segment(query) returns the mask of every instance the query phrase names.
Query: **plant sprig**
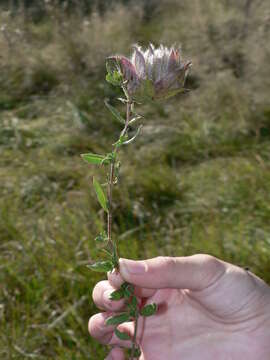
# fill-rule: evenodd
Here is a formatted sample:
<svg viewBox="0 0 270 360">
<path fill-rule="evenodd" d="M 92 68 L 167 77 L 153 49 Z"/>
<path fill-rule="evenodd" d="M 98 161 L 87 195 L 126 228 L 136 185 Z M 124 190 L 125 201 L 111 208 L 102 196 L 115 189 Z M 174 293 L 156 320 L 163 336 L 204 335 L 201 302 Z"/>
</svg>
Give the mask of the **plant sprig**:
<svg viewBox="0 0 270 360">
<path fill-rule="evenodd" d="M 107 260 L 98 261 L 92 264 L 88 265 L 88 268 L 97 272 L 106 272 L 119 269 L 119 258 L 118 245 L 116 241 L 112 236 L 112 231 L 113 209 L 112 203 L 113 199 L 113 188 L 117 183 L 121 163 L 118 159 L 118 152 L 120 148 L 133 142 L 137 137 L 141 131 L 142 125 L 138 126 L 134 136 L 129 138 L 128 134 L 129 126 L 133 124 L 142 117 L 135 113 L 134 108 L 135 104 L 130 97 L 126 88 L 126 85 L 122 78 L 117 71 L 109 71 L 105 79 L 112 84 L 121 86 L 126 97 L 127 98 L 118 100 L 126 104 L 126 118 L 124 119 L 118 110 L 107 102 L 104 103 L 108 109 L 117 120 L 124 125 L 118 139 L 113 145 L 112 152 L 104 155 L 89 153 L 80 155 L 86 162 L 95 165 L 108 166 L 107 183 L 107 192 L 104 192 L 101 185 L 96 178 L 93 178 L 93 184 L 97 199 L 102 208 L 107 214 L 107 231 L 103 230 L 95 239 L 100 248 L 105 254 Z M 156 304 L 150 304 L 140 308 L 136 297 L 134 294 L 134 285 L 124 282 L 120 288 L 112 293 L 110 299 L 114 301 L 125 299 L 126 309 L 121 313 L 110 317 L 106 320 L 106 324 L 115 326 L 114 332 L 117 337 L 122 340 L 127 340 L 132 342 L 132 346 L 129 351 L 130 359 L 132 360 L 139 357 L 141 353 L 140 348 L 136 340 L 139 316 L 149 316 L 154 314 L 156 310 Z M 118 325 L 128 321 L 134 321 L 134 333 L 132 337 L 128 334 L 118 329 Z"/>
<path fill-rule="evenodd" d="M 122 88 L 125 98 L 117 98 L 120 102 L 126 105 L 126 117 L 124 118 L 119 111 L 106 101 L 106 106 L 114 118 L 124 126 L 117 140 L 113 145 L 112 152 L 105 155 L 91 154 L 82 154 L 83 159 L 89 163 L 109 167 L 107 178 L 107 194 L 105 195 L 101 186 L 96 179 L 92 180 L 99 203 L 107 214 L 107 231 L 103 231 L 96 239 L 97 243 L 103 244 L 103 250 L 107 256 L 107 260 L 98 262 L 89 266 L 92 270 L 108 272 L 114 269 L 119 270 L 119 256 L 117 242 L 112 237 L 112 231 L 113 209 L 112 204 L 113 186 L 117 184 L 121 164 L 118 158 L 118 152 L 121 147 L 132 143 L 140 133 L 142 125 L 137 126 L 134 136 L 130 138 L 128 132 L 130 126 L 135 124 L 142 117 L 135 112 L 135 105 L 145 101 L 149 102 L 165 99 L 187 91 L 184 86 L 186 77 L 192 64 L 191 60 L 183 62 L 180 49 L 174 46 L 170 48 L 162 45 L 155 47 L 151 42 L 145 50 L 142 46 L 133 45 L 133 55 L 129 58 L 122 55 L 114 55 L 107 58 L 106 65 L 107 71 L 106 80 L 111 84 Z M 126 306 L 125 311 L 106 320 L 109 325 L 115 325 L 115 334 L 122 340 L 132 340 L 132 346 L 129 352 L 131 360 L 140 357 L 141 351 L 136 339 L 138 327 L 138 320 L 140 316 L 147 317 L 155 314 L 157 310 L 156 304 L 147 304 L 141 308 L 134 293 L 134 288 L 132 284 L 125 283 L 111 295 L 111 300 L 125 299 Z M 127 321 L 134 321 L 134 332 L 132 338 L 118 329 L 117 326 Z"/>
</svg>

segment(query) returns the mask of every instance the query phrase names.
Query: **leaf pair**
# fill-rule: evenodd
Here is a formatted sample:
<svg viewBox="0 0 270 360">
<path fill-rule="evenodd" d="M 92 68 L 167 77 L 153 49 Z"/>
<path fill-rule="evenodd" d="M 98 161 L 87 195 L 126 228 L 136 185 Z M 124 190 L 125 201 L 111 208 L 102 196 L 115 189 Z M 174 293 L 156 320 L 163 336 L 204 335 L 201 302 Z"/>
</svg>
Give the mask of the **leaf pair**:
<svg viewBox="0 0 270 360">
<path fill-rule="evenodd" d="M 97 272 L 103 272 L 107 273 L 108 271 L 112 271 L 114 267 L 113 262 L 111 261 L 101 261 L 97 262 L 86 266 L 91 270 Z"/>
<path fill-rule="evenodd" d="M 133 296 L 134 291 L 134 287 L 133 285 L 126 282 L 121 285 L 120 289 L 116 290 L 110 294 L 110 300 L 114 300 L 116 301 L 121 299 L 124 298 L 128 299 L 132 294 Z"/>
<path fill-rule="evenodd" d="M 130 317 L 128 313 L 123 313 L 118 315 L 109 317 L 106 321 L 106 325 L 119 325 L 127 321 L 129 321 Z M 116 328 L 114 330 L 115 335 L 120 339 L 123 340 L 131 340 L 131 339 L 130 335 L 124 332 L 122 332 Z"/>
<path fill-rule="evenodd" d="M 112 252 L 104 247 L 101 249 L 101 251 L 105 252 L 108 260 L 100 261 L 94 263 L 86 266 L 90 269 L 97 272 L 104 272 L 106 273 L 113 270 L 114 268 L 118 268 L 119 264 L 118 263 L 118 258 L 114 245 Z M 100 233 L 95 239 L 95 241 L 99 242 L 104 246 L 104 244 L 108 239 L 105 233 Z M 118 300 L 122 298 L 122 294 L 119 293 L 119 294 L 117 299 L 114 300 Z M 117 295 L 113 295 L 116 296 L 117 298 Z"/>
</svg>

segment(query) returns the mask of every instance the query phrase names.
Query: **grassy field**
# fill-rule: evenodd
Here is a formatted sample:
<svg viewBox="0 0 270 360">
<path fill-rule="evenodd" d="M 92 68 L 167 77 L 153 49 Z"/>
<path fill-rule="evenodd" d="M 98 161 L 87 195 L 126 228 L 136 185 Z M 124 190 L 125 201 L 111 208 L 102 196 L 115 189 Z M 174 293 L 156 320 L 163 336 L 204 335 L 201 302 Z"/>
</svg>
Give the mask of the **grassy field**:
<svg viewBox="0 0 270 360">
<path fill-rule="evenodd" d="M 81 161 L 80 154 L 90 151 L 100 153 L 110 150 L 121 129 L 103 106 L 104 97 L 115 104 L 116 90 L 105 82 L 104 57 L 116 53 L 128 54 L 132 43 L 146 44 L 150 42 L 169 44 L 181 42 L 185 59 L 193 60 L 193 68 L 187 85 L 192 91 L 161 104 L 140 106 L 137 111 L 144 116 L 142 134 L 137 142 L 121 153 L 122 167 L 119 186 L 115 190 L 113 235 L 118 238 L 121 256 L 138 259 L 164 255 L 174 256 L 209 253 L 241 266 L 246 266 L 270 284 L 270 113 L 269 94 L 270 44 L 269 12 L 266 1 L 205 1 L 203 8 L 200 1 L 153 1 L 153 10 L 130 3 L 129 7 L 118 5 L 101 15 L 97 11 L 84 17 L 79 11 L 69 15 L 60 9 L 48 6 L 46 17 L 38 22 L 31 21 L 23 11 L 11 16 L 5 9 L 0 10 L 1 29 L 0 38 L 0 318 L 0 359 L 104 359 L 107 350 L 88 337 L 87 326 L 88 318 L 97 311 L 90 298 L 93 285 L 102 277 L 87 270 L 85 265 L 98 256 L 93 239 L 102 227 L 104 216 L 97 203 L 91 185 L 92 174 L 102 178 L 104 174 Z"/>
</svg>

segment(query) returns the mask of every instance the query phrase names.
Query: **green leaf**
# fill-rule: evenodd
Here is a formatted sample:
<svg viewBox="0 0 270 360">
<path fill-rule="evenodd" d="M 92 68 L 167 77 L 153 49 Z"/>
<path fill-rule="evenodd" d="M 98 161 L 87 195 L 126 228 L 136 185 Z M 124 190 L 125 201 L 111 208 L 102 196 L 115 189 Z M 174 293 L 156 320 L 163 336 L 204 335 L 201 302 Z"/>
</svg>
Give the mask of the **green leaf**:
<svg viewBox="0 0 270 360">
<path fill-rule="evenodd" d="M 113 266 L 115 269 L 115 267 L 112 260 L 111 260 L 112 256 L 110 252 L 110 251 L 105 248 L 104 248 L 99 249 L 107 255 L 108 256 L 106 257 L 110 259 L 110 261 L 112 261 Z"/>
<path fill-rule="evenodd" d="M 122 289 L 124 293 L 124 297 L 128 299 L 129 297 L 133 295 L 134 291 L 134 287 L 133 285 L 126 282 L 121 285 L 121 289 Z"/>
<path fill-rule="evenodd" d="M 123 82 L 123 78 L 122 74 L 118 71 L 114 70 L 116 71 L 108 72 L 106 76 L 106 81 L 110 83 L 115 86 L 121 86 L 122 82 Z"/>
<path fill-rule="evenodd" d="M 110 83 L 115 86 L 121 86 L 123 81 L 123 75 L 122 77 L 121 67 L 119 61 L 116 57 L 110 57 L 106 59 L 106 67 L 107 71 L 106 80 Z"/>
<path fill-rule="evenodd" d="M 103 209 L 107 212 L 108 212 L 108 205 L 106 195 L 105 195 L 101 186 L 98 181 L 94 178 L 93 179 L 93 183 L 98 200 Z"/>
<path fill-rule="evenodd" d="M 91 153 L 86 153 L 88 154 L 81 154 L 81 157 L 87 162 L 93 164 L 104 164 L 104 160 L 106 163 L 106 158 L 105 156 Z M 108 160 L 107 164 L 109 162 Z"/>
<path fill-rule="evenodd" d="M 145 317 L 150 316 L 156 313 L 157 309 L 157 305 L 154 303 L 147 305 L 143 307 L 140 311 L 140 314 Z"/>
<path fill-rule="evenodd" d="M 134 295 L 131 300 L 131 301 L 130 305 L 135 309 L 136 309 L 138 302 L 136 297 Z"/>
<path fill-rule="evenodd" d="M 116 156 L 115 152 L 113 152 L 106 154 L 106 155 L 102 161 L 102 164 L 105 164 L 112 163 L 114 160 L 115 162 Z"/>
<path fill-rule="evenodd" d="M 131 337 L 127 333 L 119 331 L 117 328 L 114 330 L 115 335 L 120 339 L 123 340 L 131 340 Z"/>
<path fill-rule="evenodd" d="M 100 272 L 105 272 L 105 273 L 109 271 L 113 270 L 113 263 L 110 261 L 101 261 L 93 264 L 87 265 L 87 267 L 93 271 Z"/>
<path fill-rule="evenodd" d="M 134 351 L 133 356 L 137 358 L 140 357 L 141 353 L 141 352 L 140 348 L 136 347 Z M 128 351 L 128 355 L 130 355 L 131 357 L 132 353 L 132 349 L 129 349 Z"/>
<path fill-rule="evenodd" d="M 110 294 L 110 300 L 116 301 L 122 299 L 124 297 L 124 293 L 122 289 L 119 289 L 115 291 Z"/>
<path fill-rule="evenodd" d="M 95 239 L 95 241 L 98 243 L 103 243 L 107 241 L 108 239 L 107 235 L 105 231 L 101 232 Z"/>
<path fill-rule="evenodd" d="M 129 313 L 125 313 L 127 312 L 114 316 L 110 316 L 112 317 L 107 318 L 106 323 L 106 325 L 118 325 L 123 323 L 129 320 Z"/>
<path fill-rule="evenodd" d="M 123 145 L 124 142 L 128 140 L 128 136 L 127 134 L 125 135 L 120 135 L 119 140 L 118 138 L 117 142 L 113 143 L 112 145 L 117 147 L 121 147 L 119 146 Z"/>
<path fill-rule="evenodd" d="M 107 75 L 106 73 L 106 81 L 111 84 L 114 85 L 115 85 L 114 82 L 113 78 L 113 74 L 112 73 L 108 73 Z"/>
<path fill-rule="evenodd" d="M 108 109 L 109 109 L 112 114 L 121 124 L 125 124 L 125 120 L 124 119 L 121 115 L 117 109 L 112 106 L 106 101 L 105 100 L 105 104 Z"/>
<path fill-rule="evenodd" d="M 127 304 L 127 308 L 128 306 L 130 316 L 135 318 L 136 316 L 137 310 L 137 306 L 138 302 L 136 297 L 134 296 L 132 296 L 130 303 Z"/>
</svg>

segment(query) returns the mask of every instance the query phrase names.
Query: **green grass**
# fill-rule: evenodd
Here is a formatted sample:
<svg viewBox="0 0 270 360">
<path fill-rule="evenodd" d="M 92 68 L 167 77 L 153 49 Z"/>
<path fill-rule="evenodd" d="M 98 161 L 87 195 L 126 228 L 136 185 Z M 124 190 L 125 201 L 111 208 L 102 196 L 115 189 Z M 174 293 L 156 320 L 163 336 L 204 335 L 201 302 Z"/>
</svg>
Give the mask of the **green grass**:
<svg viewBox="0 0 270 360">
<path fill-rule="evenodd" d="M 102 136 L 103 128 L 95 135 L 77 127 L 71 116 L 52 115 L 46 118 L 39 116 L 35 119 L 25 119 L 14 125 L 9 135 L 1 134 L 1 209 L 0 226 L 1 248 L 1 357 L 15 359 L 28 358 L 23 353 L 36 355 L 41 359 L 72 359 L 103 358 L 106 351 L 87 336 L 87 321 L 90 315 L 97 311 L 91 301 L 91 288 L 102 277 L 88 271 L 85 266 L 90 260 L 98 256 L 93 239 L 102 225 L 105 216 L 99 209 L 91 185 L 91 175 L 101 173 L 80 160 L 79 153 L 88 149 L 99 152 L 109 149 L 106 145 L 98 144 L 97 137 Z M 147 131 L 141 135 L 140 141 L 126 152 L 121 154 L 123 166 L 119 187 L 115 190 L 115 212 L 114 235 L 118 237 L 121 256 L 144 258 L 160 255 L 187 255 L 199 252 L 209 253 L 242 266 L 246 266 L 269 282 L 270 226 L 270 188 L 269 165 L 270 140 L 263 138 L 258 141 L 254 136 L 233 140 L 230 133 L 225 137 L 221 127 L 214 138 L 204 136 L 198 129 L 188 130 L 189 135 L 183 133 L 166 139 L 165 145 L 160 139 L 152 140 L 147 149 Z M 1 114 L 6 118 L 12 118 L 13 110 Z M 169 115 L 167 123 L 173 122 Z M 148 123 L 154 124 L 153 120 L 147 119 Z"/>
<path fill-rule="evenodd" d="M 161 255 L 180 256 L 203 252 L 250 269 L 270 284 L 270 121 L 267 88 L 263 71 L 267 66 L 267 53 L 246 60 L 244 75 L 239 78 L 221 61 L 224 55 L 208 34 L 210 28 L 215 30 L 217 37 L 223 30 L 227 37 L 235 38 L 227 29 L 230 18 L 242 19 L 237 6 L 232 13 L 221 12 L 221 17 L 208 16 L 203 10 L 198 20 L 200 36 L 184 25 L 192 10 L 186 1 L 184 13 L 181 7 L 169 6 L 161 2 L 159 12 L 165 31 L 155 19 L 145 21 L 138 9 L 132 10 L 116 9 L 104 19 L 90 17 L 90 26 L 82 28 L 81 19 L 68 18 L 73 29 L 78 29 L 71 41 L 64 37 L 68 27 L 59 30 L 57 23 L 30 24 L 25 29 L 26 51 L 22 52 L 20 47 L 13 49 L 16 53 L 11 59 L 5 55 L 1 61 L 0 110 L 0 359 L 103 359 L 108 350 L 89 337 L 87 330 L 88 318 L 97 311 L 91 300 L 91 292 L 96 282 L 104 277 L 89 271 L 85 265 L 99 256 L 93 240 L 102 227 L 105 217 L 96 200 L 92 185 L 92 175 L 104 180 L 105 172 L 82 162 L 80 153 L 90 152 L 107 153 L 117 138 L 120 128 L 103 105 L 104 98 L 115 104 L 115 90 L 104 82 L 104 57 L 112 53 L 126 51 L 129 44 L 138 40 L 145 43 L 150 39 L 170 43 L 177 40 L 180 32 L 194 62 L 190 94 L 178 97 L 163 104 L 138 107 L 138 112 L 144 115 L 144 127 L 138 141 L 120 153 L 122 164 L 119 186 L 114 191 L 115 208 L 113 235 L 118 239 L 121 257 L 140 259 Z M 241 52 L 254 56 L 248 38 Z M 255 77 L 248 66 L 262 60 Z M 135 11 L 138 20 L 131 29 L 129 21 Z M 1 54 L 9 54 L 0 38 Z M 224 37 L 227 54 L 233 55 Z M 72 45 L 77 42 L 81 45 L 76 50 Z M 224 13 L 228 18 L 228 23 L 223 18 Z M 16 16 L 10 26 L 18 21 Z M 105 34 L 100 34 L 101 25 Z M 168 20 L 176 15 L 175 21 Z"/>
</svg>

